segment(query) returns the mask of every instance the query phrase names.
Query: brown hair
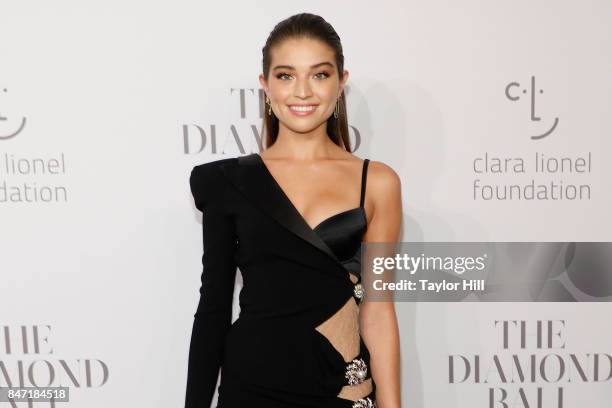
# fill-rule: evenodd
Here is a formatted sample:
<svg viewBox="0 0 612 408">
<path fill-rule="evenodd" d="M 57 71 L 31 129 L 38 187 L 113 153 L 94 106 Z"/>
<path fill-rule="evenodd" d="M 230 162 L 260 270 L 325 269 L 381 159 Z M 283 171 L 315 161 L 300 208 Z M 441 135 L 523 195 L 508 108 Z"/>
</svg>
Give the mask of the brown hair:
<svg viewBox="0 0 612 408">
<path fill-rule="evenodd" d="M 292 16 L 278 23 L 270 33 L 262 50 L 263 57 L 262 62 L 263 74 L 267 82 L 271 61 L 270 49 L 287 39 L 304 37 L 319 40 L 328 45 L 334 50 L 339 77 L 341 78 L 344 68 L 344 57 L 340 38 L 332 26 L 320 16 L 308 13 L 301 13 Z M 333 142 L 351 152 L 350 147 L 344 90 L 338 101 L 339 108 L 338 119 L 331 115 L 327 122 L 327 133 Z M 279 128 L 279 121 L 275 114 L 267 115 L 267 105 L 264 114 L 262 131 L 265 138 L 265 148 L 271 147 L 277 139 Z M 264 92 L 261 97 L 265 97 Z"/>
</svg>

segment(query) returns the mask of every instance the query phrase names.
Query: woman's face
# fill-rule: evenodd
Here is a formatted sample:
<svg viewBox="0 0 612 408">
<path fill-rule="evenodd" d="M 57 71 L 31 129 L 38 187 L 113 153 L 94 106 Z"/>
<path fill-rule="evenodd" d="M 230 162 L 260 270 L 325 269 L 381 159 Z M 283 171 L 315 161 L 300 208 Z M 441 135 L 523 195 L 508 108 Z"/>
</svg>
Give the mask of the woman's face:
<svg viewBox="0 0 612 408">
<path fill-rule="evenodd" d="M 272 111 L 279 118 L 280 125 L 300 133 L 309 132 L 320 126 L 326 126 L 326 122 L 333 113 L 339 96 L 343 90 L 348 76 L 348 71 L 344 70 L 343 77 L 339 78 L 335 61 L 333 49 L 326 44 L 318 40 L 307 38 L 288 39 L 271 49 L 271 64 L 267 83 L 262 73 L 259 77 L 261 85 L 271 101 Z"/>
</svg>

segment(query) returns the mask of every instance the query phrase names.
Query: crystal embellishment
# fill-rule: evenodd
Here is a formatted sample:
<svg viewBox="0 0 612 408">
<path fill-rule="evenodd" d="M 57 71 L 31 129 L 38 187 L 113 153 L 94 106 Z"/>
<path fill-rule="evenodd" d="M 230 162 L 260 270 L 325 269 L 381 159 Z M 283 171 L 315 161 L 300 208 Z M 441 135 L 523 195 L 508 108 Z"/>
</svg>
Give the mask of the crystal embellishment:
<svg viewBox="0 0 612 408">
<path fill-rule="evenodd" d="M 354 403 L 351 408 L 376 408 L 376 403 L 371 398 L 367 397 L 366 398 L 362 398 L 354 402 Z"/>
<path fill-rule="evenodd" d="M 365 362 L 361 357 L 357 359 L 353 359 L 351 363 L 347 365 L 346 370 L 345 376 L 348 381 L 348 385 L 355 385 L 363 383 L 366 379 L 367 375 L 367 366 Z"/>
<path fill-rule="evenodd" d="M 360 283 L 354 285 L 354 294 L 358 299 L 362 299 L 365 293 L 365 291 L 363 287 Z"/>
</svg>

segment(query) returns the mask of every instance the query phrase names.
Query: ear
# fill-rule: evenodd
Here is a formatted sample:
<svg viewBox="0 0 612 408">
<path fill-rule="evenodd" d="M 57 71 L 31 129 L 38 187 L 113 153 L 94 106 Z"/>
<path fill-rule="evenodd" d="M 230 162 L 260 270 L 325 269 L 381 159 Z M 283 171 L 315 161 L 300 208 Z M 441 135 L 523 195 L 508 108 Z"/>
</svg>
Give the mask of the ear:
<svg viewBox="0 0 612 408">
<path fill-rule="evenodd" d="M 340 94 L 342 94 L 349 77 L 349 71 L 345 70 L 344 69 L 343 74 L 340 83 Z"/>
<path fill-rule="evenodd" d="M 268 87 L 267 82 L 265 79 L 263 74 L 260 74 L 259 76 L 259 80 L 260 84 L 264 90 L 267 95 L 268 93 Z"/>
</svg>

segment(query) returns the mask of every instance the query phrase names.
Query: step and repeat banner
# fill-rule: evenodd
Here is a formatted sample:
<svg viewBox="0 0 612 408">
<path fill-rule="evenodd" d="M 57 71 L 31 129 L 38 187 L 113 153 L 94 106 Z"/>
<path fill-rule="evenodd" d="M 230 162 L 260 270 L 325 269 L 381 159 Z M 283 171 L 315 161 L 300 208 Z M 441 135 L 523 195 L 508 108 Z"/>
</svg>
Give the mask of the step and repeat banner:
<svg viewBox="0 0 612 408">
<path fill-rule="evenodd" d="M 490 2 L 478 1 L 283 2 L 131 1 L 82 2 L 63 0 L 1 3 L 0 30 L 0 387 L 67 387 L 70 402 L 0 402 L 0 407 L 182 407 L 184 400 L 189 340 L 199 294 L 201 266 L 201 213 L 195 208 L 187 181 L 193 165 L 260 151 L 264 94 L 258 82 L 262 48 L 271 29 L 282 19 L 303 11 L 322 15 L 340 34 L 350 78 L 346 89 L 349 124 L 355 155 L 388 164 L 401 176 L 403 203 L 402 242 L 516 242 L 527 246 L 502 246 L 501 257 L 523 257 L 532 242 L 567 243 L 577 255 L 583 242 L 612 242 L 611 138 L 612 74 L 612 2 L 600 0 L 577 2 L 539 1 Z M 560 268 L 545 277 L 554 283 L 554 294 L 513 299 L 397 299 L 396 308 L 400 325 L 402 406 L 408 408 L 466 407 L 513 408 L 609 407 L 612 403 L 611 277 L 587 262 L 578 270 L 570 269 L 566 246 Z M 529 278 L 525 271 L 538 271 L 526 256 L 514 266 L 517 276 Z M 238 297 L 242 281 L 238 273 L 233 316 L 239 313 Z"/>
</svg>

